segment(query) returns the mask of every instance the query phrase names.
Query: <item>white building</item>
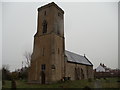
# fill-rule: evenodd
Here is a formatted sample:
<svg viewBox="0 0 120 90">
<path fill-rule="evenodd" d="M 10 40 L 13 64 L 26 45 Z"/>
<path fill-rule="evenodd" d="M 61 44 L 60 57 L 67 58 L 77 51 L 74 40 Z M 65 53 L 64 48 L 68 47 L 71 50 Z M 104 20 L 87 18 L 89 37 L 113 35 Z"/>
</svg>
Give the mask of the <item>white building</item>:
<svg viewBox="0 0 120 90">
<path fill-rule="evenodd" d="M 97 73 L 98 72 L 109 72 L 111 70 L 105 66 L 105 65 L 100 63 L 100 65 L 95 69 Z"/>
</svg>

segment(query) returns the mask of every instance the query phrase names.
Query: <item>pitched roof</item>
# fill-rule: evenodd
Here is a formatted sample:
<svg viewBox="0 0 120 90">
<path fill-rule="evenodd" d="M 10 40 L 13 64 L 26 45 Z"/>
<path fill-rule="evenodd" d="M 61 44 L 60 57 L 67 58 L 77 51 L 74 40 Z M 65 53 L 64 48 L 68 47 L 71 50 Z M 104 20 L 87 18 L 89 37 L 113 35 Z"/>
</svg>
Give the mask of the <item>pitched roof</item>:
<svg viewBox="0 0 120 90">
<path fill-rule="evenodd" d="M 68 62 L 81 64 L 93 66 L 93 65 L 85 56 L 79 55 L 69 51 L 65 50 L 65 55 L 67 56 L 67 60 Z"/>
</svg>

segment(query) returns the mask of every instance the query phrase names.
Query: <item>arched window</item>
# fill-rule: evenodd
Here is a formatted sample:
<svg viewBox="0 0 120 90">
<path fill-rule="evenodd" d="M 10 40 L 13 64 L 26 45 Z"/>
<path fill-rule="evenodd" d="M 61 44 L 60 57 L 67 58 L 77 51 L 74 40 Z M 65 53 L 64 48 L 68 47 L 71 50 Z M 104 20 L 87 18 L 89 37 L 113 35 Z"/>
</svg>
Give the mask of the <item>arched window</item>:
<svg viewBox="0 0 120 90">
<path fill-rule="evenodd" d="M 43 33 L 46 33 L 47 31 L 47 23 L 45 19 L 43 22 Z"/>
<path fill-rule="evenodd" d="M 84 79 L 84 73 L 82 67 L 81 70 L 81 79 Z"/>
</svg>

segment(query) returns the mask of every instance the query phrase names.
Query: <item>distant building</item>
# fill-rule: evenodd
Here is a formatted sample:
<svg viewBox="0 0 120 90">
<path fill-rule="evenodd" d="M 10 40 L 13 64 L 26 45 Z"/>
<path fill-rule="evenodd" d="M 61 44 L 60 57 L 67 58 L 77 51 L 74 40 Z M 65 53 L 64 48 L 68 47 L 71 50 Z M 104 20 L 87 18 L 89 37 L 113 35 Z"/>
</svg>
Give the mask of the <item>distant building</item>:
<svg viewBox="0 0 120 90">
<path fill-rule="evenodd" d="M 50 3 L 46 5 L 39 8 L 38 9 L 38 22 L 37 31 L 34 37 L 34 45 L 32 57 L 31 61 L 31 65 L 29 69 L 29 76 L 28 81 L 31 83 L 40 83 L 42 84 L 56 82 L 62 80 L 77 80 L 84 79 L 93 78 L 93 65 L 88 59 L 86 56 L 79 55 L 72 52 L 68 51 L 65 50 L 64 37 L 64 11 L 54 3 Z"/>
<path fill-rule="evenodd" d="M 97 73 L 98 72 L 110 72 L 110 68 L 106 67 L 104 64 L 100 63 L 100 65 L 95 69 Z"/>
<path fill-rule="evenodd" d="M 109 68 L 103 64 L 101 62 L 100 64 L 94 71 L 94 77 L 99 78 L 112 77 L 118 77 L 119 76 L 120 78 L 120 70 L 118 69 L 113 69 Z"/>
</svg>

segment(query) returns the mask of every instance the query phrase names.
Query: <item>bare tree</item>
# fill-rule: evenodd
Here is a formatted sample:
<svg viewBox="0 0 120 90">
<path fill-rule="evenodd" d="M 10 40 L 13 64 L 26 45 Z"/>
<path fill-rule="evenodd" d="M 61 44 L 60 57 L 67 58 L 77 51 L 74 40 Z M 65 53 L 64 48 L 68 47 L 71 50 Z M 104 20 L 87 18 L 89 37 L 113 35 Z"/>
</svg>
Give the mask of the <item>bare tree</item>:
<svg viewBox="0 0 120 90">
<path fill-rule="evenodd" d="M 24 56 L 26 59 L 25 64 L 28 66 L 26 67 L 30 67 L 31 59 L 31 52 L 29 52 L 25 51 Z M 22 63 L 23 65 L 23 62 Z"/>
</svg>

